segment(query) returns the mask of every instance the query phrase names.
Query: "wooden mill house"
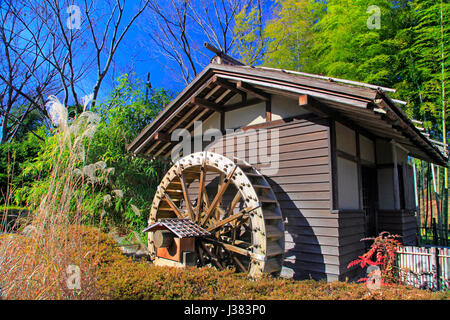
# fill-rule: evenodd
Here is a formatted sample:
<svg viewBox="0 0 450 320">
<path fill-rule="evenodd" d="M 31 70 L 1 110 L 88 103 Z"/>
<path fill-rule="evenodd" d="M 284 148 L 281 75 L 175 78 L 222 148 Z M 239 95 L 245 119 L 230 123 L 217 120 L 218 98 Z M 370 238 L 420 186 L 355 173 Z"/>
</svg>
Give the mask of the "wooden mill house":
<svg viewBox="0 0 450 320">
<path fill-rule="evenodd" d="M 207 67 L 190 83 L 128 147 L 131 153 L 170 159 L 180 151 L 181 131 L 190 134 L 192 151 L 182 154 L 163 178 L 154 198 L 149 220 L 150 226 L 166 219 L 188 219 L 202 230 L 195 238 L 194 259 L 196 265 L 211 265 L 221 268 L 232 266 L 251 275 L 262 273 L 284 274 L 299 279 L 312 277 L 316 279 L 341 280 L 355 276 L 356 269 L 347 269 L 348 263 L 367 250 L 361 239 L 385 231 L 401 235 L 403 244 L 416 244 L 417 225 L 415 211 L 413 172 L 407 157 L 414 157 L 445 166 L 448 160 L 414 125 L 388 94 L 392 89 L 279 69 L 247 66 L 219 52 Z M 179 252 L 171 238 L 177 236 L 166 230 L 155 239 L 153 232 L 149 232 L 149 249 L 155 262 L 182 265 L 184 260 L 158 256 L 155 242 Z M 205 136 L 201 144 L 195 143 L 194 130 Z"/>
</svg>

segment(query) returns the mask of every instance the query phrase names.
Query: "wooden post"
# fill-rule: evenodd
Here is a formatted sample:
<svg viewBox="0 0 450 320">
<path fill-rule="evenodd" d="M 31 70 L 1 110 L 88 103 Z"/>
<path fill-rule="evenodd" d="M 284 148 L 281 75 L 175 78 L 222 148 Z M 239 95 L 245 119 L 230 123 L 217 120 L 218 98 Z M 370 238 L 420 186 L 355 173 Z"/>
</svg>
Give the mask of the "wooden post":
<svg viewBox="0 0 450 320">
<path fill-rule="evenodd" d="M 441 290 L 440 277 L 440 269 L 439 252 L 440 252 L 439 248 L 435 247 L 432 247 L 431 250 L 432 259 L 431 257 L 432 265 L 432 269 L 435 276 L 435 282 L 436 288 L 438 291 Z"/>
<path fill-rule="evenodd" d="M 331 173 L 332 197 L 332 202 L 331 206 L 333 210 L 339 210 L 338 195 L 338 182 L 337 165 L 336 142 L 336 129 L 335 122 L 332 118 L 329 123 L 330 153 L 330 169 Z"/>
<path fill-rule="evenodd" d="M 393 161 L 393 169 L 394 199 L 394 207 L 396 210 L 400 210 L 400 198 L 399 189 L 400 191 L 399 184 L 399 180 L 397 158 L 397 154 L 396 145 L 394 141 L 391 142 Z"/>
<path fill-rule="evenodd" d="M 437 246 L 438 244 L 438 237 L 436 225 L 436 218 L 433 218 L 432 226 L 433 238 L 433 244 Z"/>
<path fill-rule="evenodd" d="M 420 216 L 421 212 L 420 212 L 418 195 L 417 186 L 417 181 L 416 168 L 415 161 L 413 158 L 412 160 L 413 176 L 414 186 L 414 190 L 415 208 L 416 216 L 417 232 L 416 236 L 417 244 L 420 245 L 421 238 L 420 235 L 421 218 Z"/>
<path fill-rule="evenodd" d="M 221 111 L 220 114 L 220 130 L 223 135 L 227 134 L 226 133 L 225 126 L 225 111 Z"/>
<path fill-rule="evenodd" d="M 271 100 L 272 99 L 270 99 L 266 101 L 266 122 L 270 122 L 272 121 Z"/>
</svg>

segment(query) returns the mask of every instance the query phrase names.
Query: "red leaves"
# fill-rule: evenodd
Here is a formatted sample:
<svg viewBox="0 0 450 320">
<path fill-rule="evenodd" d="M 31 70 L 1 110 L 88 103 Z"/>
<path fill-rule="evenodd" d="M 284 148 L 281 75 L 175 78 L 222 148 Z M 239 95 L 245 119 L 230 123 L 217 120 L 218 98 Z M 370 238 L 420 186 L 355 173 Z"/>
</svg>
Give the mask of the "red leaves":
<svg viewBox="0 0 450 320">
<path fill-rule="evenodd" d="M 387 232 L 383 232 L 375 238 L 365 238 L 361 240 L 373 240 L 373 243 L 370 248 L 369 251 L 348 264 L 347 269 L 360 264 L 361 269 L 367 266 L 380 266 L 382 278 L 381 283 L 383 285 L 389 285 L 387 283 L 395 280 L 394 268 L 395 264 L 396 252 L 401 243 L 395 239 L 401 237 L 398 235 L 392 235 Z M 358 281 L 366 281 L 368 278 L 363 278 Z"/>
</svg>

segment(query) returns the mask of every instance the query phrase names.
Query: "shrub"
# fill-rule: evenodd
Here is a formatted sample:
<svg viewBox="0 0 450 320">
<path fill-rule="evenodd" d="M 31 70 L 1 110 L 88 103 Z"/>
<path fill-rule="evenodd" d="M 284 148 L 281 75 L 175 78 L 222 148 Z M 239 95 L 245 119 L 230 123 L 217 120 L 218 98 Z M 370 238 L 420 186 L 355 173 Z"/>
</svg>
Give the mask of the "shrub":
<svg viewBox="0 0 450 320">
<path fill-rule="evenodd" d="M 42 253 L 35 260 L 27 260 L 26 268 L 33 268 L 32 261 L 44 263 L 42 267 L 29 278 L 23 276 L 31 273 L 15 273 L 16 286 L 6 297 L 11 299 L 84 299 L 140 299 L 163 300 L 175 299 L 182 300 L 314 300 L 400 299 L 404 300 L 417 299 L 449 299 L 450 293 L 435 293 L 395 284 L 378 290 L 369 290 L 362 284 L 343 282 L 332 282 L 308 280 L 300 281 L 264 276 L 257 280 L 250 280 L 246 274 L 236 273 L 232 269 L 220 271 L 209 267 L 198 268 L 194 267 L 181 268 L 153 266 L 145 260 L 137 261 L 122 254 L 114 240 L 96 227 L 74 226 L 61 233 L 60 241 L 67 243 L 78 243 L 65 251 L 68 258 L 59 265 L 58 272 L 50 262 L 44 260 L 49 256 Z M 16 235 L 1 238 L 0 243 L 8 240 L 14 242 L 14 257 L 22 255 L 30 256 L 30 250 L 33 238 Z M 76 264 L 80 266 L 82 278 L 80 290 L 68 290 L 66 285 L 67 275 L 64 271 L 68 264 Z M 5 282 L 3 269 L 0 274 L 2 288 Z M 24 261 L 20 259 L 11 262 L 10 267 Z M 58 279 L 58 281 L 48 281 L 51 279 Z"/>
<path fill-rule="evenodd" d="M 381 285 L 387 285 L 396 282 L 397 276 L 395 269 L 396 256 L 396 252 L 399 247 L 401 247 L 401 243 L 396 239 L 400 237 L 399 235 L 392 235 L 388 232 L 381 232 L 376 238 L 365 238 L 361 240 L 364 241 L 371 240 L 373 243 L 368 251 L 357 259 L 349 263 L 348 268 L 358 265 L 362 268 L 369 266 L 378 266 L 380 269 Z M 373 271 L 368 278 L 362 278 L 358 281 L 369 281 L 373 276 Z"/>
<path fill-rule="evenodd" d="M 450 293 L 436 293 L 395 284 L 376 290 L 370 290 L 363 284 L 344 282 L 332 282 L 308 280 L 300 281 L 264 276 L 257 280 L 250 280 L 246 274 L 237 273 L 233 270 L 227 270 L 219 271 L 214 268 L 208 267 L 197 268 L 193 267 L 182 268 L 153 266 L 146 261 L 135 261 L 130 258 L 114 253 L 114 258 L 102 261 L 98 270 L 98 286 L 103 296 L 108 299 L 164 299 L 236 300 L 308 300 L 381 299 L 405 300 L 414 299 L 449 299 Z"/>
</svg>

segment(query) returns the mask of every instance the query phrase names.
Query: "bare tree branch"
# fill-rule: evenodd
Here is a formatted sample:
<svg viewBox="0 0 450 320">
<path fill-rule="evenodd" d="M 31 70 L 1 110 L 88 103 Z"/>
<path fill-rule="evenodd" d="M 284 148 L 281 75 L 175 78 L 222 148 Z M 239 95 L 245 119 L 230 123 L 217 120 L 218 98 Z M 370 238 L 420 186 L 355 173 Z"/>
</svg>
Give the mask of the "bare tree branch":
<svg viewBox="0 0 450 320">
<path fill-rule="evenodd" d="M 176 67 L 167 67 L 177 71 L 176 75 L 187 84 L 196 76 L 199 70 L 209 63 L 209 56 L 204 53 L 202 45 L 204 41 L 211 43 L 225 53 L 229 52 L 234 44 L 233 28 L 236 15 L 253 0 L 169 0 L 164 2 L 152 0 L 145 15 L 145 23 L 142 28 L 154 43 L 159 55 L 172 62 Z"/>
</svg>

